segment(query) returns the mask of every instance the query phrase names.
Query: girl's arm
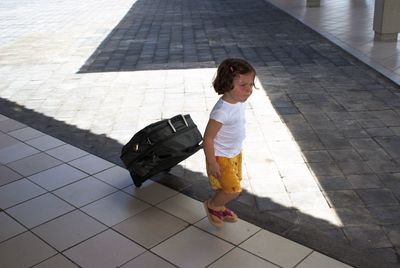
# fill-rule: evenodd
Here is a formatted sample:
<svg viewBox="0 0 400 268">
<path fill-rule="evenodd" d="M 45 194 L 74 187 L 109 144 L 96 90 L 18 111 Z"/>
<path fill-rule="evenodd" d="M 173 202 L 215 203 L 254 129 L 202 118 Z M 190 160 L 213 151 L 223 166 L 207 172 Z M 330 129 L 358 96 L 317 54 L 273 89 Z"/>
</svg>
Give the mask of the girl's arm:
<svg viewBox="0 0 400 268">
<path fill-rule="evenodd" d="M 207 174 L 215 177 L 218 178 L 220 177 L 220 171 L 219 166 L 216 160 L 213 141 L 215 137 L 220 129 L 222 125 L 222 124 L 212 119 L 210 119 L 206 127 L 203 139 L 203 149 L 205 154 L 207 170 Z"/>
</svg>

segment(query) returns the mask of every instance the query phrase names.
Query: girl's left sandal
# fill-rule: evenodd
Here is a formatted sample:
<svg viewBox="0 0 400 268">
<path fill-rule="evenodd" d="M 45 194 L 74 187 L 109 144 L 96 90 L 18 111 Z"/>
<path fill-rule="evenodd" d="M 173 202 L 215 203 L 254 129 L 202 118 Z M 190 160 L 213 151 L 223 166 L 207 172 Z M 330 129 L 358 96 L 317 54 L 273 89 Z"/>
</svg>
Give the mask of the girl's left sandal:
<svg viewBox="0 0 400 268">
<path fill-rule="evenodd" d="M 238 216 L 231 210 L 227 208 L 226 208 L 222 211 L 223 219 L 224 221 L 231 222 L 236 222 L 238 220 Z"/>
</svg>

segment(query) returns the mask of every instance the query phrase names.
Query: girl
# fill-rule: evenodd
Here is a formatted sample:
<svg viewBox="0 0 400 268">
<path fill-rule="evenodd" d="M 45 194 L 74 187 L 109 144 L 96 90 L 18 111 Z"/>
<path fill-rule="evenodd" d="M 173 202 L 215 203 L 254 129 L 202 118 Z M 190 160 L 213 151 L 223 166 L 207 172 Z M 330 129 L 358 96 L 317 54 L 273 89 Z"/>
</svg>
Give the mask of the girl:
<svg viewBox="0 0 400 268">
<path fill-rule="evenodd" d="M 241 170 L 242 154 L 242 143 L 245 137 L 245 102 L 252 93 L 256 74 L 255 70 L 249 63 L 242 59 L 228 58 L 219 65 L 216 76 L 213 82 L 213 86 L 216 92 L 222 96 L 217 102 L 211 112 L 210 117 L 204 135 L 203 145 L 206 161 L 206 166 L 210 184 L 215 193 L 212 198 L 204 202 L 204 206 L 210 223 L 217 227 L 222 227 L 224 221 L 234 222 L 237 221 L 237 215 L 224 206 L 229 202 L 239 196 L 241 189 L 240 182 L 242 178 Z"/>
</svg>

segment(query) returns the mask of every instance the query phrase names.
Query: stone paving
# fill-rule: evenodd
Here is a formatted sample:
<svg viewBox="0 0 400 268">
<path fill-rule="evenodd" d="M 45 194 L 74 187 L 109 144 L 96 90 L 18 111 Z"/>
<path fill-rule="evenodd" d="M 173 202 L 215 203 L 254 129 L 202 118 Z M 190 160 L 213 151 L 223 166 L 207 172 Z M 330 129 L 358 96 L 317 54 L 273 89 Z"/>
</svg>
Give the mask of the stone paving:
<svg viewBox="0 0 400 268">
<path fill-rule="evenodd" d="M 245 145 L 245 164 L 244 192 L 231 206 L 246 220 L 357 266 L 365 259 L 397 264 L 400 246 L 399 209 L 400 152 L 399 87 L 319 35 L 268 3 L 260 0 L 240 1 L 119 0 L 117 5 L 114 1 L 58 1 L 50 3 L 40 0 L 18 2 L 8 0 L 0 2 L 0 113 L 80 148 L 120 165 L 119 154 L 121 148 L 135 132 L 154 121 L 181 113 L 190 113 L 200 129 L 204 129 L 209 111 L 217 98 L 211 87 L 211 81 L 218 63 L 227 56 L 244 57 L 254 65 L 258 73 L 257 89 L 249 101 L 247 110 L 248 134 Z M 211 193 L 204 172 L 204 158 L 200 151 L 168 173 L 154 179 L 199 200 L 205 200 Z"/>
</svg>

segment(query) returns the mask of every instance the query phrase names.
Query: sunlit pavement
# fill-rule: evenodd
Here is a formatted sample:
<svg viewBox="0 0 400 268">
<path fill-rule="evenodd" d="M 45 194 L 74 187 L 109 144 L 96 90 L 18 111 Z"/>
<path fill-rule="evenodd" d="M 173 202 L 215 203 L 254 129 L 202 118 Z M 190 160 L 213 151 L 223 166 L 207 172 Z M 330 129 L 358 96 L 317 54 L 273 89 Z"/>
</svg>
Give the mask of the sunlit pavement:
<svg viewBox="0 0 400 268">
<path fill-rule="evenodd" d="M 232 2 L 124 1 L 93 1 L 21 2 L 5 1 L 0 4 L 0 36 L 2 40 L 0 48 L 0 112 L 5 115 L 0 122 L 1 196 L 2 255 L 0 260 L 10 267 L 32 266 L 43 261 L 59 263 L 70 262 L 85 267 L 135 265 L 153 261 L 185 267 L 228 266 L 250 260 L 255 266 L 302 267 L 343 266 L 318 251 L 355 266 L 372 267 L 379 261 L 396 262 L 399 231 L 398 174 L 399 141 L 398 86 L 377 73 L 294 19 L 262 1 Z M 204 171 L 204 158 L 200 151 L 167 174 L 160 175 L 142 189 L 134 189 L 118 158 L 120 149 L 136 131 L 154 121 L 181 113 L 190 113 L 200 129 L 204 129 L 210 109 L 218 97 L 210 87 L 217 63 L 226 56 L 242 56 L 254 64 L 258 73 L 257 87 L 249 101 L 247 110 L 248 130 L 245 148 L 244 193 L 231 205 L 244 221 L 218 232 L 208 225 L 200 203 L 211 195 Z M 29 256 L 20 259 L 16 250 L 22 243 Z M 202 256 L 200 248 L 218 247 Z M 166 225 L 160 231 L 160 221 Z"/>
</svg>

